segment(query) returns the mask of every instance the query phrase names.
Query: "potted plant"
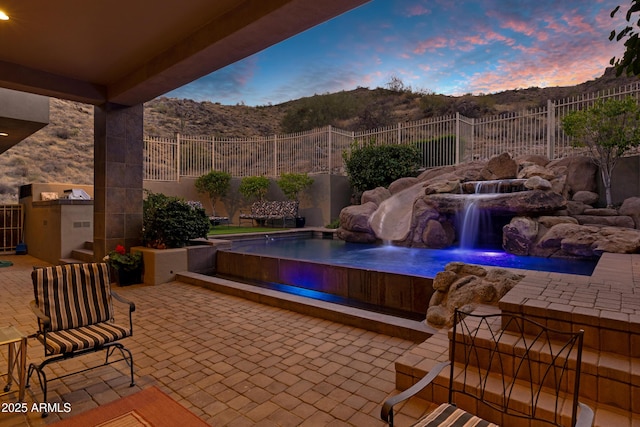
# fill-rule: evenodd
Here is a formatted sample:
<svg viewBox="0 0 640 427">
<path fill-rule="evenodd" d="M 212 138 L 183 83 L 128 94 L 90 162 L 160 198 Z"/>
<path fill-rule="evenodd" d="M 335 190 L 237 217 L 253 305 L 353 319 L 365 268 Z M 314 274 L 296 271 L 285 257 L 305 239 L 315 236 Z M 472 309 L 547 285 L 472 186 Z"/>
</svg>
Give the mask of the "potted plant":
<svg viewBox="0 0 640 427">
<path fill-rule="evenodd" d="M 279 187 L 287 198 L 298 202 L 303 191 L 313 184 L 314 180 L 305 173 L 297 174 L 299 173 L 286 173 L 281 175 L 277 182 Z M 300 228 L 305 226 L 306 221 L 304 217 L 298 216 L 296 219 L 296 227 Z"/>
<path fill-rule="evenodd" d="M 121 286 L 123 286 L 141 282 L 142 253 L 136 252 L 127 254 L 125 247 L 121 245 L 117 245 L 114 250 L 108 253 L 103 259 L 115 272 L 116 283 Z"/>
<path fill-rule="evenodd" d="M 208 195 L 212 206 L 212 217 L 216 217 L 215 206 L 217 200 L 225 196 L 230 187 L 231 175 L 226 172 L 213 170 L 197 178 L 195 182 L 195 187 L 199 193 L 203 193 Z"/>
</svg>

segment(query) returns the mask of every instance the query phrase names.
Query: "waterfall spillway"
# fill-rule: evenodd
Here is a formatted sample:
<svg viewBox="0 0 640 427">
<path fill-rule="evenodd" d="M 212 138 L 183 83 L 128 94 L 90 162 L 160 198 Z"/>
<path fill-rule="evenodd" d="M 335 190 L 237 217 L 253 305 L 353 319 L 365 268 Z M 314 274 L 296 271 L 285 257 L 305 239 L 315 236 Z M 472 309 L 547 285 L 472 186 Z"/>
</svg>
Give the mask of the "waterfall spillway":
<svg viewBox="0 0 640 427">
<path fill-rule="evenodd" d="M 483 234 L 492 229 L 492 220 L 490 212 L 479 208 L 479 202 L 480 198 L 492 197 L 486 194 L 478 195 L 467 196 L 462 210 L 458 215 L 459 245 L 461 249 L 471 249 L 477 246 Z"/>
<path fill-rule="evenodd" d="M 459 246 L 462 249 L 471 249 L 480 246 L 491 246 L 495 239 L 494 226 L 494 221 L 491 212 L 480 207 L 481 203 L 483 199 L 492 198 L 502 193 L 506 193 L 516 191 L 521 191 L 522 184 L 521 180 L 497 180 L 495 181 L 481 181 L 470 183 L 469 182 L 465 189 L 471 193 L 464 196 L 465 200 L 462 209 L 457 215 L 456 221 L 457 225 Z"/>
</svg>

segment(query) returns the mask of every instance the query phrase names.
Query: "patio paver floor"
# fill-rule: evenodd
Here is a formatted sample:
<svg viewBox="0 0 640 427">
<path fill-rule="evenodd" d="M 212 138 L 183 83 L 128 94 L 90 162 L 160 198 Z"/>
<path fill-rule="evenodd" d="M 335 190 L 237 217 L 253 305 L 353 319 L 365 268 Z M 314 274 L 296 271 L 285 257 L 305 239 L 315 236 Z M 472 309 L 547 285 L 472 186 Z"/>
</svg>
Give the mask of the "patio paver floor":
<svg viewBox="0 0 640 427">
<path fill-rule="evenodd" d="M 122 342 L 134 353 L 136 386 L 130 388 L 124 362 L 50 382 L 50 402 L 71 402 L 72 413 L 53 413 L 43 420 L 38 413 L 16 414 L 0 413 L 0 427 L 27 426 L 42 426 L 112 401 L 150 386 L 155 385 L 210 424 L 216 426 L 308 426 L 331 425 L 375 426 L 384 424 L 379 418 L 380 405 L 390 394 L 396 394 L 394 360 L 415 346 L 413 342 L 253 302 L 178 282 L 155 286 L 138 285 L 115 289 L 123 296 L 135 302 L 134 335 Z M 35 331 L 35 318 L 27 306 L 33 298 L 30 276 L 32 266 L 44 264 L 39 260 L 26 255 L 1 257 L 14 262 L 13 266 L 0 269 L 0 325 L 13 325 L 29 335 Z M 54 371 L 59 374 L 88 365 L 101 363 L 102 352 L 56 364 Z M 397 421 L 400 426 L 421 416 L 430 405 L 418 399 L 408 402 Z M 43 357 L 42 346 L 33 339 L 29 339 L 28 362 L 40 362 Z M 26 398 L 29 406 L 42 395 L 36 380 Z M 126 314 L 120 304 L 115 321 L 124 321 Z M 6 351 L 1 349 L 0 366 L 6 366 Z M 17 394 L 2 397 L 1 402 L 16 401 Z"/>
</svg>

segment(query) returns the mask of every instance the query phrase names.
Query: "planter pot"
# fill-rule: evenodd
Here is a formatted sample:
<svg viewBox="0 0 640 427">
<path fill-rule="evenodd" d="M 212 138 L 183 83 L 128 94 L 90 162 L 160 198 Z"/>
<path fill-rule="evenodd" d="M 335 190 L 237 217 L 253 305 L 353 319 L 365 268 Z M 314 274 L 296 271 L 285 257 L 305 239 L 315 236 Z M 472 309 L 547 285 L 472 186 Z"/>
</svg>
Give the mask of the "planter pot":
<svg viewBox="0 0 640 427">
<path fill-rule="evenodd" d="M 296 227 L 297 228 L 302 228 L 305 226 L 306 222 L 306 218 L 304 217 L 296 217 L 295 221 Z"/>
<path fill-rule="evenodd" d="M 142 283 L 141 276 L 141 269 L 137 269 L 129 271 L 121 270 L 116 270 L 115 279 L 116 277 L 116 282 L 118 286 L 125 286 L 129 285 Z"/>
</svg>

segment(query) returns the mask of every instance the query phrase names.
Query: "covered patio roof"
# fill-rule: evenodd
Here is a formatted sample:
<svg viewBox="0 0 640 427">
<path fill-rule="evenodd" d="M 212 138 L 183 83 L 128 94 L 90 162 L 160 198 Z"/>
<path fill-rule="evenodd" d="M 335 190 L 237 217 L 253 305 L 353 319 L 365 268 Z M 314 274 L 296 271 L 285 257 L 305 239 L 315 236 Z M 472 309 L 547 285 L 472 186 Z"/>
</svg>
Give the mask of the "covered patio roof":
<svg viewBox="0 0 640 427">
<path fill-rule="evenodd" d="M 302 0 L 164 0 L 152 3 L 141 0 L 112 0 L 105 2 L 78 0 L 47 1 L 0 0 L 0 8 L 10 19 L 0 21 L 0 88 L 65 99 L 96 105 L 111 103 L 129 106 L 143 103 L 262 50 L 364 3 L 369 0 L 325 0 L 321 2 Z M 14 112 L 9 114 L 0 109 L 0 153 L 12 147 L 48 123 L 48 103 L 33 97 L 7 91 L 0 94 L 3 100 L 9 95 L 14 102 L 2 102 Z M 41 117 L 46 109 L 47 119 L 33 121 L 31 117 L 15 111 L 15 103 L 35 105 Z"/>
<path fill-rule="evenodd" d="M 0 22 L 0 87 L 98 105 L 108 102 L 129 106 L 145 102 L 255 53 L 367 2 L 367 0 L 325 0 L 318 2 L 303 0 L 163 0 L 159 2 L 136 0 L 112 0 L 105 2 L 78 0 L 32 0 L 0 0 L 0 8 L 10 19 Z"/>
</svg>

